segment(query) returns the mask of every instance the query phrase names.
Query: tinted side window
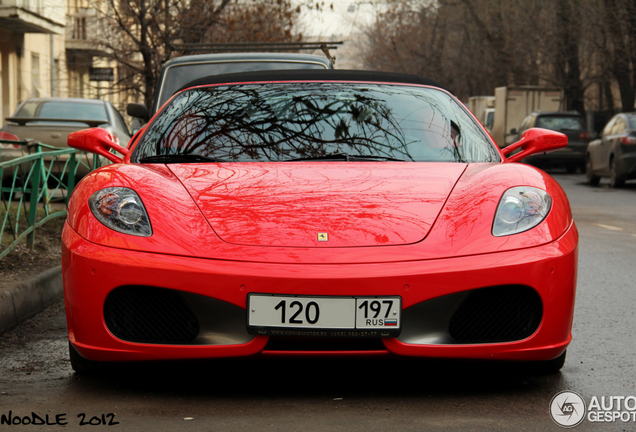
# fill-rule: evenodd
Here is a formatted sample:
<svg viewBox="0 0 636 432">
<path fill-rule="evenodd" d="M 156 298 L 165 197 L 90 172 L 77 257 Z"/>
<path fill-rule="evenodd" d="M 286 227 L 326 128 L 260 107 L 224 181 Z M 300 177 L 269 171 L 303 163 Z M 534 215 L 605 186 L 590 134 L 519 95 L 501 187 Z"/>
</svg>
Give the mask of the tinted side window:
<svg viewBox="0 0 636 432">
<path fill-rule="evenodd" d="M 492 129 L 494 121 L 494 111 L 491 111 L 487 113 L 486 122 L 485 126 L 489 129 Z"/>
<path fill-rule="evenodd" d="M 602 135 L 603 137 L 607 136 L 611 134 L 611 131 L 616 119 L 616 116 L 609 121 L 603 130 Z"/>
<path fill-rule="evenodd" d="M 111 108 L 114 114 L 114 119 L 116 127 L 124 131 L 129 135 L 130 135 L 129 129 L 128 128 L 123 118 L 119 112 L 118 110 L 111 106 Z"/>
<path fill-rule="evenodd" d="M 618 117 L 612 129 L 612 134 L 621 134 L 625 132 L 627 125 L 625 119 L 622 117 Z"/>
<path fill-rule="evenodd" d="M 15 117 L 22 118 L 27 118 L 36 117 L 36 113 L 39 103 L 31 101 L 28 101 L 23 104 L 15 115 Z"/>
<path fill-rule="evenodd" d="M 532 114 L 524 119 L 519 129 L 519 133 L 521 133 L 533 126 L 532 125 L 534 117 Z"/>
</svg>

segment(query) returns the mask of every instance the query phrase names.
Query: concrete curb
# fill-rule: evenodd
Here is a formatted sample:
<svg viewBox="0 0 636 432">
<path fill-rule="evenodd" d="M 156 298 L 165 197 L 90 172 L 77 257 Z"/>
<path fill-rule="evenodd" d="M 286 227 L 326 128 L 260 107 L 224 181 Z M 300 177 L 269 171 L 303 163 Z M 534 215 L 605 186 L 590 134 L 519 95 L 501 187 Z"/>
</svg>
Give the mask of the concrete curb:
<svg viewBox="0 0 636 432">
<path fill-rule="evenodd" d="M 0 291 L 0 334 L 1 334 L 14 327 L 25 320 L 37 314 L 58 300 L 63 297 L 63 291 L 62 270 L 61 266 L 57 266 L 13 287 Z"/>
</svg>

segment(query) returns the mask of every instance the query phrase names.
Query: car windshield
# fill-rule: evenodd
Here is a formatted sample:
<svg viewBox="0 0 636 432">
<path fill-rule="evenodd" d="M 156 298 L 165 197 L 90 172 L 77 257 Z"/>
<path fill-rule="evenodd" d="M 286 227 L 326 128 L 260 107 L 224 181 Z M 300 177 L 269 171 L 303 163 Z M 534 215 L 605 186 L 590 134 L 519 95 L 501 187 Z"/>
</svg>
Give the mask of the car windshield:
<svg viewBox="0 0 636 432">
<path fill-rule="evenodd" d="M 585 131 L 586 129 L 582 118 L 578 116 L 538 116 L 536 123 L 536 127 L 548 129 L 556 131 Z"/>
<path fill-rule="evenodd" d="M 107 123 L 108 119 L 105 107 L 102 103 L 85 103 L 74 101 L 27 101 L 15 115 L 19 118 L 34 118 L 80 120 L 101 120 Z"/>
<path fill-rule="evenodd" d="M 173 156 L 181 163 L 191 156 L 193 162 L 201 162 L 202 157 L 218 161 L 283 161 L 320 159 L 327 160 L 350 157 L 371 160 L 436 161 L 451 162 L 492 162 L 500 160 L 499 154 L 480 127 L 452 96 L 438 89 L 403 85 L 334 83 L 265 83 L 197 88 L 181 92 L 159 113 L 142 138 L 132 157 L 132 161 L 157 160 L 157 156 Z"/>
</svg>

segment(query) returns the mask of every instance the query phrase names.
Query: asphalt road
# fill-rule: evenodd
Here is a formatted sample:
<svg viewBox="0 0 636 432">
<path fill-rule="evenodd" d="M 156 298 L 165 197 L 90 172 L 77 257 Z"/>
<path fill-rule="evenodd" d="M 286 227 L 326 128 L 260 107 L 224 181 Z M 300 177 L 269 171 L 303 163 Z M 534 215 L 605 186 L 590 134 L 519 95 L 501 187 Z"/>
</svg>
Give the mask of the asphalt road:
<svg viewBox="0 0 636 432">
<path fill-rule="evenodd" d="M 206 431 L 316 431 L 333 430 L 356 431 L 511 431 L 561 431 L 547 413 L 551 398 L 564 389 L 576 391 L 586 399 L 616 396 L 636 396 L 636 365 L 634 343 L 636 292 L 634 284 L 636 249 L 636 182 L 621 190 L 611 190 L 604 184 L 595 189 L 583 184 L 583 175 L 554 175 L 568 193 L 580 234 L 579 280 L 572 342 L 563 372 L 553 375 L 535 375 L 518 366 L 432 361 L 224 361 L 143 365 L 98 378 L 77 377 L 71 370 L 67 357 L 64 310 L 61 303 L 0 338 L 0 415 L 48 419 L 49 425 L 0 425 L 0 430 L 21 430 Z M 636 421 L 593 423 L 586 420 L 576 430 L 636 431 Z"/>
</svg>

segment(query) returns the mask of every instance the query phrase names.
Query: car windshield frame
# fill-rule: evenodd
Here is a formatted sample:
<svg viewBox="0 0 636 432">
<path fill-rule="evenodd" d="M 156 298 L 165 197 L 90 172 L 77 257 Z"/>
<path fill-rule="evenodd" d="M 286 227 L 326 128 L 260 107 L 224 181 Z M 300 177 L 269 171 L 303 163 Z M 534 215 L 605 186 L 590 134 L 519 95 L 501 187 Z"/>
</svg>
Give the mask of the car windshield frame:
<svg viewBox="0 0 636 432">
<path fill-rule="evenodd" d="M 157 155 L 173 154 L 181 161 L 183 155 L 191 154 L 229 162 L 277 162 L 311 160 L 383 161 L 396 160 L 419 162 L 501 162 L 500 154 L 481 126 L 472 117 L 465 107 L 445 90 L 430 86 L 400 83 L 325 81 L 256 82 L 207 85 L 188 89 L 174 96 L 155 117 L 133 150 L 130 161 L 137 163 Z"/>
</svg>

